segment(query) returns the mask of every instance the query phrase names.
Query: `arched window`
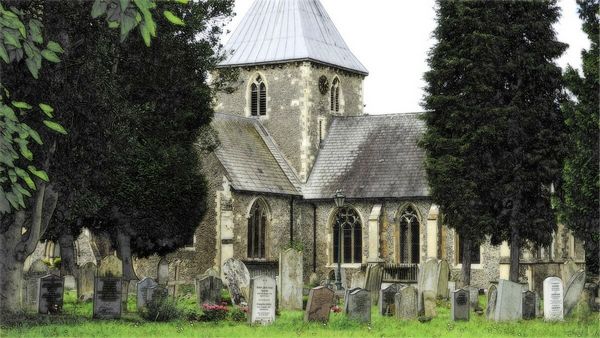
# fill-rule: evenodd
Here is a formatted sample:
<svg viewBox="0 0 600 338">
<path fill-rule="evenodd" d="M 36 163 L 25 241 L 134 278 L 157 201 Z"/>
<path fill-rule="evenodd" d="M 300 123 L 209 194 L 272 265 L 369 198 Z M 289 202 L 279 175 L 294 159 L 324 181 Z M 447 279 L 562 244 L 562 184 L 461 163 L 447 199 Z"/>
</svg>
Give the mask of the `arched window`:
<svg viewBox="0 0 600 338">
<path fill-rule="evenodd" d="M 400 219 L 400 263 L 420 263 L 420 258 L 419 251 L 420 247 L 419 238 L 419 230 L 420 226 L 417 214 L 412 207 L 407 207 L 402 213 Z"/>
<path fill-rule="evenodd" d="M 256 259 L 265 258 L 265 245 L 267 221 L 267 207 L 261 200 L 257 200 L 252 207 L 250 212 L 250 216 L 248 219 L 248 229 L 247 254 L 248 258 L 254 258 Z"/>
<path fill-rule="evenodd" d="M 340 107 L 339 103 L 340 89 L 339 79 L 337 77 L 333 80 L 330 92 L 330 110 L 333 112 L 339 112 L 339 107 Z"/>
<path fill-rule="evenodd" d="M 333 227 L 333 254 L 334 262 L 338 263 L 340 244 L 341 246 L 342 263 L 362 263 L 362 226 L 360 218 L 356 210 L 348 207 L 338 208 L 335 218 L 335 221 Z M 341 230 L 341 244 L 340 241 L 340 228 Z"/>
<path fill-rule="evenodd" d="M 251 116 L 257 116 L 261 115 L 262 116 L 266 115 L 266 92 L 267 88 L 262 78 L 259 74 L 255 79 L 250 88 L 251 92 Z"/>
</svg>

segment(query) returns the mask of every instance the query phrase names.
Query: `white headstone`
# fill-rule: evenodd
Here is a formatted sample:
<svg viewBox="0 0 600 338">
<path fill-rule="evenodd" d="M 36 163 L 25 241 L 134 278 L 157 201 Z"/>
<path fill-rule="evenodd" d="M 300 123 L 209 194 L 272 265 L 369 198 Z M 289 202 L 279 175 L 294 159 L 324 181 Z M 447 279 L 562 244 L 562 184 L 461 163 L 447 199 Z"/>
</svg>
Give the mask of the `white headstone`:
<svg viewBox="0 0 600 338">
<path fill-rule="evenodd" d="M 169 264 L 166 258 L 162 257 L 159 262 L 158 264 L 157 271 L 157 280 L 158 284 L 162 285 L 166 285 L 168 284 L 169 276 Z"/>
<path fill-rule="evenodd" d="M 563 310 L 563 287 L 561 279 L 557 277 L 549 277 L 544 280 L 543 285 L 543 290 L 544 298 L 543 296 L 544 312 L 544 319 L 548 321 L 558 321 L 563 320 L 564 315 Z"/>
<path fill-rule="evenodd" d="M 250 293 L 248 309 L 249 309 L 248 322 L 253 323 L 269 324 L 275 321 L 276 305 L 276 284 L 275 279 L 267 276 L 259 276 L 254 278 L 250 282 Z"/>
</svg>

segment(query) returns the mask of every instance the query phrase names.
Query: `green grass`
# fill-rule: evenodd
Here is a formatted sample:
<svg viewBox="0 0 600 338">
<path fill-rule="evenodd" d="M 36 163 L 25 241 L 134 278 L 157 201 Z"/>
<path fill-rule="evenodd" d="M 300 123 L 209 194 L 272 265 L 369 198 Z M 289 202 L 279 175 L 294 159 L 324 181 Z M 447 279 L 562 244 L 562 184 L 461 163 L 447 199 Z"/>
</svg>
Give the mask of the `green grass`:
<svg viewBox="0 0 600 338">
<path fill-rule="evenodd" d="M 0 337 L 41 337 L 58 336 L 81 337 L 236 337 L 430 337 L 475 337 L 479 338 L 512 336 L 527 337 L 600 337 L 600 316 L 596 313 L 587 320 L 570 319 L 559 323 L 547 323 L 540 319 L 506 323 L 495 323 L 473 313 L 469 322 L 453 322 L 449 320 L 450 311 L 448 303 L 441 302 L 438 307 L 438 316 L 428 323 L 421 323 L 417 321 L 400 321 L 393 318 L 379 316 L 374 306 L 372 310 L 372 323 L 362 324 L 348 320 L 343 313 L 331 313 L 329 324 L 304 323 L 302 311 L 283 311 L 274 324 L 267 326 L 251 326 L 245 323 L 226 321 L 215 323 L 190 322 L 183 320 L 166 323 L 145 322 L 134 312 L 125 313 L 121 320 L 91 320 L 92 303 L 76 303 L 74 293 L 68 293 L 65 297 L 63 315 L 49 316 L 29 314 L 0 328 Z M 193 297 L 180 298 L 177 304 L 186 309 L 196 309 Z M 135 299 L 130 297 L 128 307 L 131 311 L 135 311 Z"/>
</svg>

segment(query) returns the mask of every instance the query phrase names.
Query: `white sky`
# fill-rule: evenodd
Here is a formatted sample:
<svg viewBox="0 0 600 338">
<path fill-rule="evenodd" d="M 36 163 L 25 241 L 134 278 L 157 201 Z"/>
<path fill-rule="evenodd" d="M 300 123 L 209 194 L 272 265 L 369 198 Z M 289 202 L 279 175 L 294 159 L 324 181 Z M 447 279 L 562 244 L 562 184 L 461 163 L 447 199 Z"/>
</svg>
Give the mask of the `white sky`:
<svg viewBox="0 0 600 338">
<path fill-rule="evenodd" d="M 424 87 L 423 74 L 428 68 L 426 61 L 427 54 L 433 44 L 431 37 L 435 24 L 434 0 L 320 0 L 339 31 L 351 50 L 370 72 L 365 81 L 364 94 L 365 112 L 371 114 L 410 112 L 422 111 L 420 104 L 424 94 L 422 88 Z M 576 0 L 558 0 L 563 12 L 560 21 L 555 27 L 559 40 L 569 44 L 569 50 L 557 61 L 562 68 L 569 64 L 577 68 L 581 68 L 580 51 L 589 48 L 589 41 L 581 29 L 581 21 L 577 14 Z M 238 14 L 227 27 L 230 31 L 234 30 L 254 0 L 236 0 L 234 12 Z M 224 41 L 229 38 L 226 34 Z"/>
</svg>

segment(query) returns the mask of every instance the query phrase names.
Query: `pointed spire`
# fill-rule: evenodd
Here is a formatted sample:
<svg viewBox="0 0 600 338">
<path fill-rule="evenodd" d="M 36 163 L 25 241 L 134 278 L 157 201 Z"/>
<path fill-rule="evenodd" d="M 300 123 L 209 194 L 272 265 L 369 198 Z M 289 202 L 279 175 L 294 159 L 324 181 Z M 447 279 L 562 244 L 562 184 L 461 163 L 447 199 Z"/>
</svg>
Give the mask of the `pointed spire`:
<svg viewBox="0 0 600 338">
<path fill-rule="evenodd" d="M 226 50 L 233 53 L 219 66 L 234 66 L 279 63 L 293 61 L 307 60 L 343 69 L 364 75 L 368 74 L 367 70 L 353 54 L 346 44 L 319 0 L 256 0 L 242 20 L 225 46 Z"/>
</svg>

